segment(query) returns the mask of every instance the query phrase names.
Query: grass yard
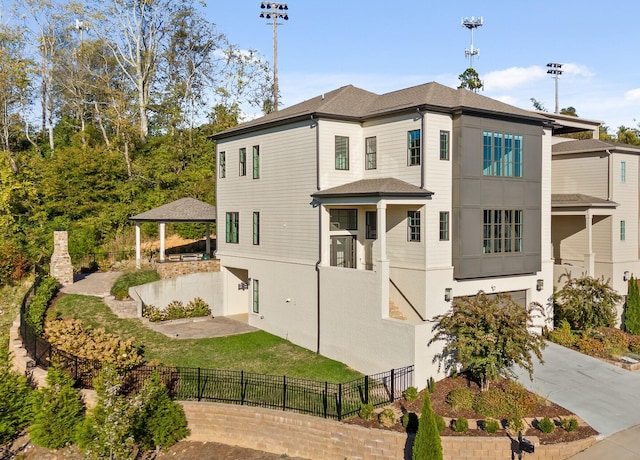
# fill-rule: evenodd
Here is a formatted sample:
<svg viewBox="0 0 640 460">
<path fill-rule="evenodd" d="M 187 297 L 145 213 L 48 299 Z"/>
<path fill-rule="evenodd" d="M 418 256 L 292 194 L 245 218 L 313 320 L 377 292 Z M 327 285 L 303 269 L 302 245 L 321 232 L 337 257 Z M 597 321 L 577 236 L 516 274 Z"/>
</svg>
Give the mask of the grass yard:
<svg viewBox="0 0 640 460">
<path fill-rule="evenodd" d="M 261 331 L 220 338 L 194 339 L 174 339 L 147 328 L 137 319 L 122 319 L 116 316 L 102 300 L 95 297 L 76 295 L 64 295 L 57 300 L 54 307 L 50 308 L 49 314 L 64 318 L 80 319 L 86 324 L 96 327 L 103 327 L 107 333 L 117 334 L 124 340 L 135 337 L 136 345 L 141 348 L 146 361 L 156 359 L 167 365 L 235 370 L 267 374 L 290 376 L 337 383 L 351 380 L 363 376 L 342 363 L 324 357 L 271 334 Z"/>
</svg>

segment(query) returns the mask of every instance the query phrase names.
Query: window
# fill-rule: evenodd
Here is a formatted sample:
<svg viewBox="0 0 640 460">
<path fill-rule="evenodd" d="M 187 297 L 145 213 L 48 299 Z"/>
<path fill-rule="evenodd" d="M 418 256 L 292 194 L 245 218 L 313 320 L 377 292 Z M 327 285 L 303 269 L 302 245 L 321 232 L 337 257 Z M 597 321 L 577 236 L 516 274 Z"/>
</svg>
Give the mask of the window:
<svg viewBox="0 0 640 460">
<path fill-rule="evenodd" d="M 621 165 L 620 175 L 620 179 L 621 183 L 625 183 L 626 181 L 626 163 L 625 161 L 621 161 L 620 167 Z"/>
<path fill-rule="evenodd" d="M 506 134 L 488 131 L 483 131 L 483 175 L 488 176 L 517 177 L 522 177 L 523 159 L 523 135 Z"/>
<path fill-rule="evenodd" d="M 239 175 L 242 176 L 246 176 L 246 148 L 241 148 L 239 151 Z"/>
<path fill-rule="evenodd" d="M 330 209 L 330 216 L 331 230 L 357 230 L 357 209 Z"/>
<path fill-rule="evenodd" d="M 252 293 L 253 291 L 252 300 L 252 312 L 256 314 L 260 313 L 259 312 L 259 280 L 253 278 L 252 283 Z"/>
<path fill-rule="evenodd" d="M 259 146 L 255 145 L 257 146 L 253 146 L 253 179 L 259 179 L 260 177 L 260 161 L 259 150 Z"/>
<path fill-rule="evenodd" d="M 377 239 L 377 211 L 366 211 L 365 215 L 366 233 L 366 239 Z"/>
<path fill-rule="evenodd" d="M 239 236 L 238 238 L 239 231 L 239 212 L 226 212 L 226 237 L 225 241 L 228 243 L 239 243 Z"/>
<path fill-rule="evenodd" d="M 408 132 L 408 166 L 420 165 L 420 130 L 414 130 Z"/>
<path fill-rule="evenodd" d="M 335 170 L 349 170 L 349 138 L 344 136 L 335 136 Z"/>
<path fill-rule="evenodd" d="M 447 131 L 440 131 L 440 160 L 449 160 L 450 150 L 449 137 L 450 133 Z"/>
<path fill-rule="evenodd" d="M 255 245 L 259 245 L 260 243 L 260 213 L 258 212 L 253 212 L 253 244 Z"/>
<path fill-rule="evenodd" d="M 408 211 L 408 217 L 407 221 L 408 227 L 408 241 L 413 242 L 420 242 L 420 211 Z"/>
<path fill-rule="evenodd" d="M 626 224 L 624 220 L 621 220 L 620 223 L 620 241 L 625 241 L 626 237 Z"/>
<path fill-rule="evenodd" d="M 439 212 L 439 238 L 441 241 L 445 241 L 449 240 L 449 212 Z"/>
<path fill-rule="evenodd" d="M 223 151 L 219 153 L 219 172 L 220 178 L 225 178 L 226 176 L 226 153 Z"/>
<path fill-rule="evenodd" d="M 377 167 L 377 141 L 376 137 L 369 137 L 365 139 L 365 167 L 367 170 L 376 169 Z"/>
<path fill-rule="evenodd" d="M 523 252 L 523 210 L 483 210 L 483 253 L 500 253 Z"/>
</svg>

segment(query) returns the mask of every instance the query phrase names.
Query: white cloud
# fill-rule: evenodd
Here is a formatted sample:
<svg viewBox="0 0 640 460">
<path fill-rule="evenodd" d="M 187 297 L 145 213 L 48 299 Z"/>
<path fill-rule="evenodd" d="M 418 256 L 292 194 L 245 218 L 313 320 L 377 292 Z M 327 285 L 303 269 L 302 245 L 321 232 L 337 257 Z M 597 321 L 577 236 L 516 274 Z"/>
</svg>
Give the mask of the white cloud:
<svg viewBox="0 0 640 460">
<path fill-rule="evenodd" d="M 540 66 L 533 66 L 529 67 L 513 67 L 506 69 L 487 73 L 482 77 L 486 91 L 499 91 L 510 90 L 518 87 L 523 86 L 542 79 L 546 77 L 546 70 Z"/>
<path fill-rule="evenodd" d="M 589 68 L 583 65 L 577 64 L 569 63 L 567 64 L 563 64 L 562 68 L 563 74 L 574 76 L 587 77 L 591 77 L 595 75 Z"/>
<path fill-rule="evenodd" d="M 627 91 L 624 95 L 625 100 L 630 101 L 636 101 L 640 100 L 640 88 L 638 88 Z"/>
</svg>

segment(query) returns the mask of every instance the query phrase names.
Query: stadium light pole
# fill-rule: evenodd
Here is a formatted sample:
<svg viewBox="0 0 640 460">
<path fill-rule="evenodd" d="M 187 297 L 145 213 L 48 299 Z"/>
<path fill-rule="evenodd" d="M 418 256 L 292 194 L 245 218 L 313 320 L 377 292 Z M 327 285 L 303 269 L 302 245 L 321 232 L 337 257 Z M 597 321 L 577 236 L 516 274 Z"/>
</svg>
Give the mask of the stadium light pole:
<svg viewBox="0 0 640 460">
<path fill-rule="evenodd" d="M 262 2 L 260 6 L 262 11 L 260 17 L 271 21 L 271 24 L 273 28 L 273 99 L 274 105 L 273 110 L 278 111 L 278 94 L 277 59 L 277 26 L 283 23 L 278 23 L 278 19 L 288 20 L 288 7 L 286 3 L 268 2 Z"/>
<path fill-rule="evenodd" d="M 555 113 L 559 115 L 558 92 L 558 81 L 559 77 L 564 72 L 560 69 L 562 68 L 562 64 L 558 63 L 548 63 L 547 66 L 550 70 L 547 70 L 547 74 L 553 75 L 555 82 Z"/>
</svg>

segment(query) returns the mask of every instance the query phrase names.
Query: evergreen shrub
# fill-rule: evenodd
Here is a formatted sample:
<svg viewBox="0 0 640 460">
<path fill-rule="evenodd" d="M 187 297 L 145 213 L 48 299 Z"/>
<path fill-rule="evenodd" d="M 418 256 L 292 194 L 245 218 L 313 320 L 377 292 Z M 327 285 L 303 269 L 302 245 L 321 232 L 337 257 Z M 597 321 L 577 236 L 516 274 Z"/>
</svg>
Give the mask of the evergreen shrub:
<svg viewBox="0 0 640 460">
<path fill-rule="evenodd" d="M 388 408 L 387 408 L 383 410 L 382 410 L 378 416 L 379 423 L 383 426 L 386 427 L 390 427 L 394 425 L 396 421 L 395 413 L 394 413 L 392 409 Z"/>
<path fill-rule="evenodd" d="M 404 392 L 404 396 L 405 400 L 410 401 L 416 401 L 418 398 L 418 391 L 416 387 L 411 386 L 407 388 Z"/>
<path fill-rule="evenodd" d="M 500 428 L 500 424 L 497 419 L 490 418 L 486 418 L 482 423 L 482 429 L 486 432 L 492 434 L 497 432 Z"/>
<path fill-rule="evenodd" d="M 436 422 L 435 415 L 432 408 L 429 393 L 425 392 L 418 426 L 418 430 L 415 438 L 412 450 L 412 460 L 443 460 L 442 446 L 440 436 Z"/>
<path fill-rule="evenodd" d="M 573 431 L 579 427 L 579 423 L 576 417 L 566 417 L 561 419 L 561 425 L 565 431 L 569 432 Z"/>
<path fill-rule="evenodd" d="M 624 329 L 631 334 L 638 335 L 640 334 L 640 291 L 638 285 L 638 280 L 632 275 L 628 282 L 628 292 L 625 304 L 624 313 Z"/>
<path fill-rule="evenodd" d="M 26 376 L 14 372 L 10 353 L 7 345 L 8 339 L 4 336 L 0 336 L 0 342 L 5 346 L 0 346 L 0 444 L 3 444 L 17 437 L 20 433 L 31 421 L 33 416 L 31 395 L 32 391 Z"/>
<path fill-rule="evenodd" d="M 537 422 L 537 428 L 541 431 L 545 433 L 552 433 L 555 429 L 555 424 L 549 417 L 545 417 L 543 418 Z"/>
<path fill-rule="evenodd" d="M 449 392 L 446 398 L 447 403 L 454 409 L 472 410 L 474 398 L 474 393 L 469 389 L 465 387 L 457 387 Z"/>
<path fill-rule="evenodd" d="M 360 418 L 364 420 L 370 420 L 372 417 L 374 413 L 374 408 L 373 404 L 369 403 L 367 404 L 361 403 L 360 408 L 358 413 Z"/>
<path fill-rule="evenodd" d="M 460 417 L 452 421 L 452 430 L 458 433 L 463 433 L 468 431 L 469 427 L 468 420 L 464 417 Z"/>
</svg>

